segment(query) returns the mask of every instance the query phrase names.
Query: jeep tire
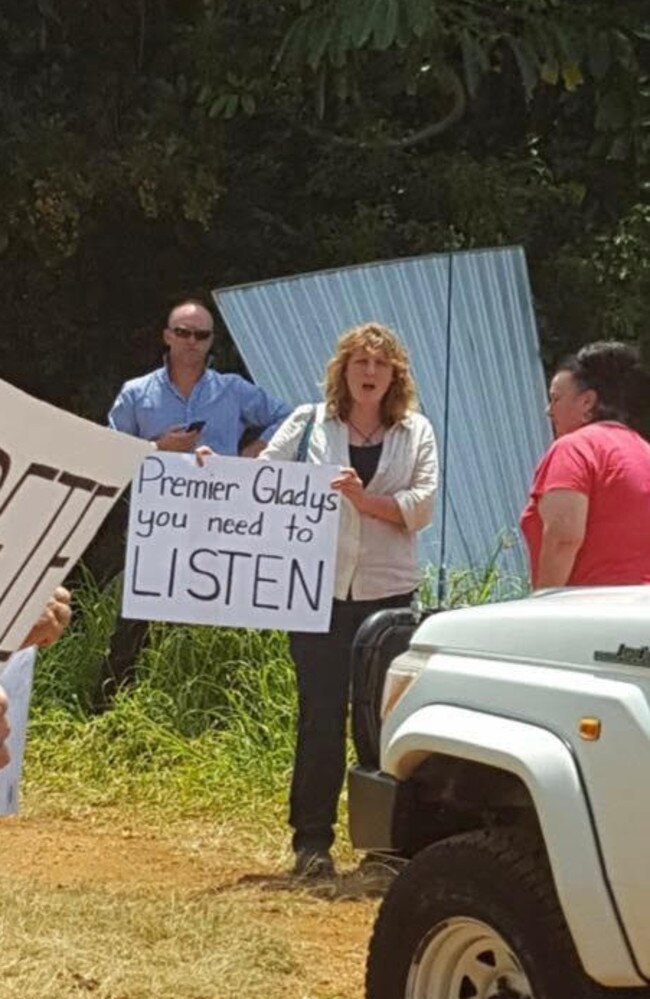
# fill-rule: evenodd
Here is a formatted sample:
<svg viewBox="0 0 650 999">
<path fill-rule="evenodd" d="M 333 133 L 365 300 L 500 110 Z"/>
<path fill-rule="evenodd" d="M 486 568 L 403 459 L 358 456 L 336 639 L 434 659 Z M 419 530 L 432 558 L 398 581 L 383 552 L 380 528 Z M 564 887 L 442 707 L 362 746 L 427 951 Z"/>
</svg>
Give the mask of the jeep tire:
<svg viewBox="0 0 650 999">
<path fill-rule="evenodd" d="M 603 989 L 585 975 L 559 905 L 543 845 L 533 838 L 508 829 L 476 831 L 451 838 L 423 849 L 396 879 L 380 907 L 370 946 L 366 977 L 367 999 L 606 999 L 649 999 L 649 989 Z"/>
</svg>

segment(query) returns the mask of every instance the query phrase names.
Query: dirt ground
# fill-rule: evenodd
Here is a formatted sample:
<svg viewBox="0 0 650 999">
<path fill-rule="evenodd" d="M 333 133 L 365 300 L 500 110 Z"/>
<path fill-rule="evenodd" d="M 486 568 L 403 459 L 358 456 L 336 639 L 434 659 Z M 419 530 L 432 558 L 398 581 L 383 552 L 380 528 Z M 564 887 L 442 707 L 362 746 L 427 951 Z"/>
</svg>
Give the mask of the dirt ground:
<svg viewBox="0 0 650 999">
<path fill-rule="evenodd" d="M 89 899 L 98 913 L 105 904 L 137 903 L 143 912 L 147 905 L 178 906 L 179 898 L 191 914 L 198 907 L 214 921 L 217 910 L 226 914 L 230 934 L 214 937 L 214 949 L 232 950 L 239 919 L 247 938 L 261 933 L 271 958 L 256 950 L 253 963 L 268 987 L 265 999 L 281 994 L 289 999 L 362 999 L 365 953 L 381 887 L 379 880 L 355 872 L 351 865 L 332 883 L 315 886 L 292 879 L 286 873 L 288 857 L 235 829 L 215 829 L 205 823 L 187 824 L 165 831 L 117 816 L 87 817 L 68 819 L 34 816 L 0 822 L 0 853 L 3 858 L 0 886 L 4 899 L 27 892 L 26 908 L 46 905 L 63 927 L 69 921 L 64 948 L 74 954 L 74 936 L 80 932 L 73 915 Z M 78 979 L 95 983 L 95 996 L 141 996 L 152 999 L 174 994 L 175 999 L 221 999 L 237 993 L 237 984 L 220 971 L 220 983 L 209 984 L 207 970 L 200 982 L 184 979 L 182 988 L 165 979 L 155 985 L 143 985 L 144 970 L 125 965 L 121 975 L 115 955 L 127 941 L 98 935 L 93 944 L 95 952 L 92 964 L 74 966 L 75 989 L 50 992 L 52 996 L 78 995 Z M 111 957 L 110 986 L 102 987 L 102 967 Z M 28 999 L 36 985 L 23 984 L 21 993 Z M 25 932 L 33 938 L 34 932 L 25 916 Z M 185 946 L 184 963 L 193 964 Z M 113 955 L 100 953 L 104 945 Z M 288 957 L 284 966 L 278 955 Z M 197 927 L 197 940 L 204 933 Z M 269 960 L 266 978 L 264 961 Z"/>
</svg>

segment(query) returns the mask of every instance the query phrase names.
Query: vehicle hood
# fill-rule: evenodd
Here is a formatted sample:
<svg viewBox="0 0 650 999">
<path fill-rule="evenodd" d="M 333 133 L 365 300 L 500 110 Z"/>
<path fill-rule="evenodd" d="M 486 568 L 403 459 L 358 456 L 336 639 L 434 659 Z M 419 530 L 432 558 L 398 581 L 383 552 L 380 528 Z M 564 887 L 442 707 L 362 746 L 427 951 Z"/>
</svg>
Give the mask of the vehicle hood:
<svg viewBox="0 0 650 999">
<path fill-rule="evenodd" d="M 550 662 L 592 666 L 600 662 L 630 666 L 650 666 L 650 585 L 646 586 L 590 587 L 541 591 L 524 599 L 435 613 L 424 620 L 413 635 L 411 648 L 432 651 L 444 651 L 538 662 Z"/>
</svg>

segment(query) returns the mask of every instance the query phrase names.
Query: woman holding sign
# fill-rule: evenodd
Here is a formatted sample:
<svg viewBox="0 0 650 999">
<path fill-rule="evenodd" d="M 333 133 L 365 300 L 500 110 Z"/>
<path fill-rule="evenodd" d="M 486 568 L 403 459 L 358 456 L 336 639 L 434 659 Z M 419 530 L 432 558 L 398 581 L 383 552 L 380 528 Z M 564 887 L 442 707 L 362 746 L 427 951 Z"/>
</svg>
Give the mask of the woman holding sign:
<svg viewBox="0 0 650 999">
<path fill-rule="evenodd" d="M 342 493 L 334 601 L 330 630 L 327 634 L 293 633 L 289 640 L 297 674 L 299 705 L 298 734 L 290 801 L 290 823 L 294 830 L 295 875 L 321 878 L 335 873 L 330 851 L 338 801 L 345 774 L 345 742 L 350 683 L 350 653 L 355 633 L 365 617 L 380 609 L 408 605 L 419 581 L 415 535 L 431 521 L 438 471 L 436 445 L 430 422 L 416 410 L 416 393 L 405 350 L 390 330 L 372 322 L 344 332 L 326 369 L 324 404 L 299 406 L 280 427 L 260 457 L 271 460 L 301 460 L 341 466 L 331 486 Z"/>
</svg>

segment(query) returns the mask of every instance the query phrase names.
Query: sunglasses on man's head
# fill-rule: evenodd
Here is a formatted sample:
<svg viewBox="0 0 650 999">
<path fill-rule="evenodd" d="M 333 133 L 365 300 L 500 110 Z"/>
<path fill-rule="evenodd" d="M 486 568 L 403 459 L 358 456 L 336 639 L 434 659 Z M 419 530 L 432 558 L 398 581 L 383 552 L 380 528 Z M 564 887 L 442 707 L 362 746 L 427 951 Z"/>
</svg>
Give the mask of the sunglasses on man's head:
<svg viewBox="0 0 650 999">
<path fill-rule="evenodd" d="M 206 340 L 213 335 L 213 330 L 209 329 L 195 329 L 182 326 L 173 326 L 170 331 L 180 338 L 185 340 L 189 339 L 193 336 L 198 341 L 202 341 Z"/>
</svg>

